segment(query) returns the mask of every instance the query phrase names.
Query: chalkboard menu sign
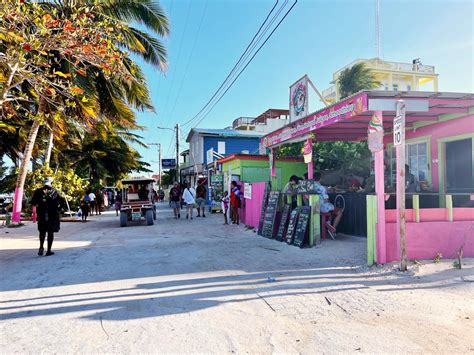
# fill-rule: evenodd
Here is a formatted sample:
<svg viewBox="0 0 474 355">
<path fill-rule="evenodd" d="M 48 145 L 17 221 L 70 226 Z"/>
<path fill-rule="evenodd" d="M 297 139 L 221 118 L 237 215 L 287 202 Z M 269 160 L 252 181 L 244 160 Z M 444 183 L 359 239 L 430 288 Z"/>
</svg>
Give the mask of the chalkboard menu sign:
<svg viewBox="0 0 474 355">
<path fill-rule="evenodd" d="M 317 189 L 315 183 L 317 183 L 313 180 L 300 180 L 296 188 L 297 192 L 300 193 L 313 193 L 317 192 Z"/>
<path fill-rule="evenodd" d="M 307 229 L 308 229 L 309 218 L 311 213 L 311 207 L 309 206 L 302 206 L 298 218 L 298 223 L 297 223 L 293 245 L 297 246 L 301 248 L 303 247 L 305 239 Z"/>
<path fill-rule="evenodd" d="M 287 227 L 288 222 L 290 214 L 291 206 L 292 205 L 286 204 L 283 209 L 283 210 L 279 227 L 277 235 L 275 239 L 279 241 L 283 241 Z"/>
<path fill-rule="evenodd" d="M 285 238 L 287 243 L 288 244 L 292 244 L 293 242 L 294 235 L 299 213 L 300 208 L 298 207 L 291 212 L 290 216 L 287 230 Z"/>
<path fill-rule="evenodd" d="M 266 183 L 265 188 L 265 190 L 262 203 L 261 215 L 260 217 L 258 230 L 257 234 L 261 236 L 262 234 L 264 222 L 265 214 L 267 205 L 268 197 L 270 189 L 270 184 L 268 183 Z"/>
<path fill-rule="evenodd" d="M 273 237 L 274 226 L 276 211 L 277 211 L 280 193 L 279 191 L 270 191 L 269 195 L 264 221 L 262 232 L 262 236 L 268 238 L 272 239 Z"/>
</svg>

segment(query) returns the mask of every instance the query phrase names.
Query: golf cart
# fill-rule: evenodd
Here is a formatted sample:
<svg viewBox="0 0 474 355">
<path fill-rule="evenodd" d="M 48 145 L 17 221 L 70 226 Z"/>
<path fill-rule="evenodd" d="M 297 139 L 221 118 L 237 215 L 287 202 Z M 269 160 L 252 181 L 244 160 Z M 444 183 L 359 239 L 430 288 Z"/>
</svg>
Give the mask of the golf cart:
<svg viewBox="0 0 474 355">
<path fill-rule="evenodd" d="M 133 221 L 146 220 L 147 225 L 153 225 L 156 218 L 156 207 L 154 203 L 150 201 L 148 197 L 150 184 L 154 183 L 154 180 L 149 178 L 138 178 L 134 179 L 128 179 L 122 180 L 123 189 L 122 190 L 122 203 L 120 211 L 120 227 L 126 227 L 129 221 Z"/>
</svg>

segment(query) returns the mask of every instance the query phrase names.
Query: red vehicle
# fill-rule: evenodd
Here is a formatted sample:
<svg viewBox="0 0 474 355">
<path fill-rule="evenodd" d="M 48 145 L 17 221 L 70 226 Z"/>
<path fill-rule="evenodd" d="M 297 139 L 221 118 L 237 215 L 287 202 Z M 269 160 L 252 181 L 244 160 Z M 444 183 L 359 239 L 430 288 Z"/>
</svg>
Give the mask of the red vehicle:
<svg viewBox="0 0 474 355">
<path fill-rule="evenodd" d="M 124 187 L 122 190 L 122 196 L 123 200 L 120 212 L 120 227 L 126 227 L 129 221 L 135 221 L 146 220 L 147 225 L 153 225 L 156 218 L 156 206 L 149 198 L 149 188 L 150 184 L 154 183 L 154 179 L 140 178 L 135 179 L 128 179 L 122 180 L 122 184 Z"/>
</svg>

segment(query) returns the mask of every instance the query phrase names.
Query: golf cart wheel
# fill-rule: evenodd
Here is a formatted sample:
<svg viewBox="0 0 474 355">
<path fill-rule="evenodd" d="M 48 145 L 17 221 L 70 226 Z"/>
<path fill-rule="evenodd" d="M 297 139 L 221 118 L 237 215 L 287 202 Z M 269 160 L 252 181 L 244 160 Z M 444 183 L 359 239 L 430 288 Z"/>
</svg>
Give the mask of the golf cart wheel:
<svg viewBox="0 0 474 355">
<path fill-rule="evenodd" d="M 146 217 L 147 225 L 153 225 L 154 223 L 153 212 L 151 209 L 146 211 Z"/>
<path fill-rule="evenodd" d="M 157 213 L 155 209 L 153 211 L 153 218 L 155 221 L 157 217 Z"/>
<path fill-rule="evenodd" d="M 121 211 L 120 214 L 120 227 L 126 227 L 127 225 L 128 216 L 127 212 L 123 211 Z"/>
</svg>

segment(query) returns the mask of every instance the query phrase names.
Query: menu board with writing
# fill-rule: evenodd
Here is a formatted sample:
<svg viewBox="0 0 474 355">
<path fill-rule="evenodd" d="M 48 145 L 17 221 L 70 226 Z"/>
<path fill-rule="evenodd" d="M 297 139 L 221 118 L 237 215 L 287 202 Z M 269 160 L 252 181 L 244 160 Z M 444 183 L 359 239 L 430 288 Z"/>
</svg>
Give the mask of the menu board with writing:
<svg viewBox="0 0 474 355">
<path fill-rule="evenodd" d="M 290 214 L 291 206 L 292 205 L 286 204 L 283 209 L 281 218 L 276 238 L 275 239 L 279 241 L 283 241 L 287 227 L 288 222 Z"/>
<path fill-rule="evenodd" d="M 317 189 L 316 188 L 315 181 L 313 180 L 300 180 L 296 188 L 297 192 L 300 193 L 315 193 Z"/>
<path fill-rule="evenodd" d="M 267 205 L 268 197 L 270 189 L 270 184 L 268 183 L 266 183 L 265 188 L 265 190 L 262 203 L 261 215 L 260 217 L 258 230 L 257 234 L 259 235 L 262 235 L 263 228 L 265 215 Z"/>
<path fill-rule="evenodd" d="M 288 226 L 285 237 L 287 244 L 292 244 L 293 242 L 294 234 L 295 232 L 295 228 L 297 223 L 299 211 L 299 207 L 293 210 L 290 215 Z"/>
<path fill-rule="evenodd" d="M 262 232 L 262 236 L 268 238 L 272 239 L 273 237 L 275 218 L 278 206 L 279 199 L 280 195 L 280 191 L 270 191 L 269 195 L 264 221 Z"/>
<path fill-rule="evenodd" d="M 301 248 L 303 247 L 308 227 L 309 219 L 311 211 L 311 207 L 309 206 L 302 206 L 298 218 L 298 222 L 296 228 L 295 234 L 293 242 L 293 245 L 297 246 Z"/>
</svg>

